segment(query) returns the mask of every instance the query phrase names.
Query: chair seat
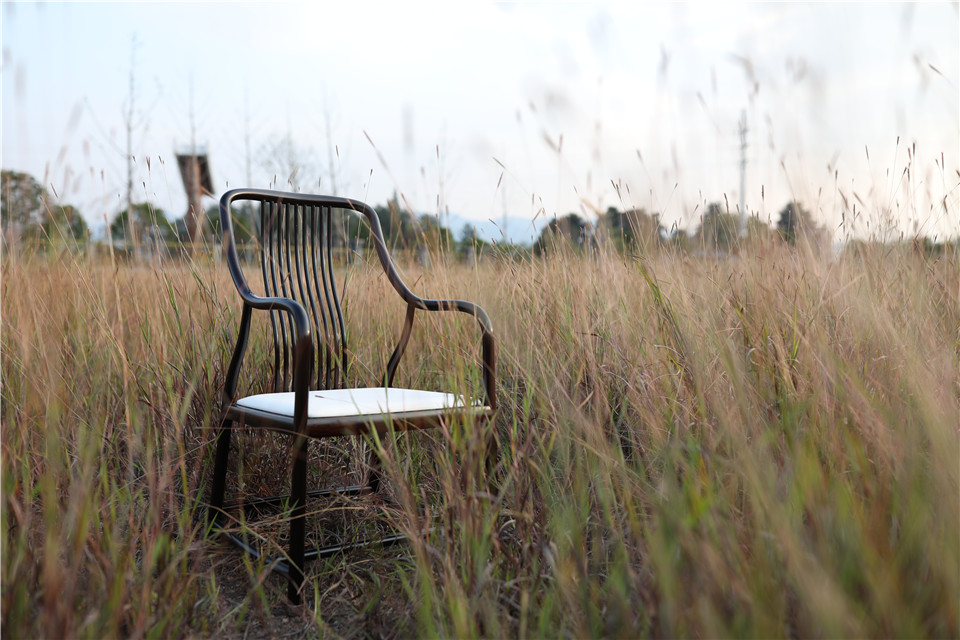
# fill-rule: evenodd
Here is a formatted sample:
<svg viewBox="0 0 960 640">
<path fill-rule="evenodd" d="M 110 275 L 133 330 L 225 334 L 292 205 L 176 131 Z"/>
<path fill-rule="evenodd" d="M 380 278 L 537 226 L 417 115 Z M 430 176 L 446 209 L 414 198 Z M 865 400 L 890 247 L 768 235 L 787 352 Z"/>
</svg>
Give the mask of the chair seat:
<svg viewBox="0 0 960 640">
<path fill-rule="evenodd" d="M 361 418 L 365 416 L 400 415 L 409 413 L 454 411 L 467 408 L 488 409 L 476 400 L 465 401 L 463 396 L 455 394 L 398 388 L 374 387 L 313 391 L 309 392 L 307 420 L 330 418 Z M 283 392 L 254 395 L 237 400 L 236 405 L 242 408 L 292 419 L 294 412 L 294 392 Z"/>
<path fill-rule="evenodd" d="M 307 435 L 314 437 L 355 434 L 369 432 L 370 427 L 382 433 L 392 426 L 398 429 L 438 427 L 443 418 L 453 414 L 481 416 L 490 412 L 490 408 L 473 399 L 465 400 L 463 396 L 455 394 L 398 388 L 375 387 L 314 391 L 309 392 L 307 424 Z M 292 391 L 248 396 L 239 400 L 228 409 L 228 417 L 250 425 L 286 430 L 292 425 L 295 395 Z"/>
</svg>

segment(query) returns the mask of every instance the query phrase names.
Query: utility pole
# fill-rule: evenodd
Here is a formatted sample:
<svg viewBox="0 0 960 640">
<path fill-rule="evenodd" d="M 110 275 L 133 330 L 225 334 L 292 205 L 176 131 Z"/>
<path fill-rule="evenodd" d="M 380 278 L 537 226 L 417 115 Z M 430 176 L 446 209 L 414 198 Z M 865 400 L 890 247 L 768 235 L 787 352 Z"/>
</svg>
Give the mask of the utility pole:
<svg viewBox="0 0 960 640">
<path fill-rule="evenodd" d="M 501 191 L 503 215 L 503 227 L 502 231 L 505 244 L 512 244 L 508 231 L 508 215 L 506 191 L 506 183 Z"/>
<path fill-rule="evenodd" d="M 202 224 L 200 218 L 201 196 L 201 183 L 200 168 L 197 155 L 196 134 L 194 104 L 194 85 L 192 72 L 189 84 L 189 94 L 190 108 L 189 115 L 191 136 L 190 151 L 191 160 L 188 165 L 187 193 L 188 199 L 188 209 L 187 228 L 192 252 L 196 253 L 197 245 L 202 236 Z"/>
<path fill-rule="evenodd" d="M 246 188 L 253 188 L 251 161 L 252 155 L 250 137 L 250 119 L 249 96 L 249 87 L 245 87 L 244 114 L 244 135 L 245 157 Z M 251 202 L 246 202 L 243 206 L 251 236 L 256 236 L 256 223 L 254 217 L 254 210 Z"/>
<path fill-rule="evenodd" d="M 338 196 L 338 191 L 336 181 L 336 176 L 334 160 L 334 144 L 332 140 L 331 125 L 331 117 L 327 94 L 324 92 L 324 114 L 325 130 L 327 141 L 328 163 L 328 168 L 330 184 L 330 188 L 333 196 Z"/>
<path fill-rule="evenodd" d="M 739 131 L 740 135 L 740 148 L 741 152 L 740 165 L 740 183 L 739 204 L 740 208 L 739 217 L 739 237 L 744 238 L 746 234 L 745 186 L 746 155 L 747 143 L 746 139 L 747 131 L 747 119 L 746 110 L 742 109 Z"/>
<path fill-rule="evenodd" d="M 132 208 L 133 172 L 132 136 L 134 124 L 135 102 L 135 56 L 137 44 L 136 34 L 131 39 L 131 53 L 129 79 L 129 93 L 126 117 L 126 155 L 127 173 L 126 196 L 127 226 L 131 248 L 135 257 L 138 253 L 139 244 L 136 229 L 136 221 Z"/>
<path fill-rule="evenodd" d="M 245 157 L 245 163 L 246 183 L 248 188 L 253 187 L 251 165 L 250 125 L 249 96 L 249 87 L 245 88 L 244 113 L 244 135 Z"/>
</svg>

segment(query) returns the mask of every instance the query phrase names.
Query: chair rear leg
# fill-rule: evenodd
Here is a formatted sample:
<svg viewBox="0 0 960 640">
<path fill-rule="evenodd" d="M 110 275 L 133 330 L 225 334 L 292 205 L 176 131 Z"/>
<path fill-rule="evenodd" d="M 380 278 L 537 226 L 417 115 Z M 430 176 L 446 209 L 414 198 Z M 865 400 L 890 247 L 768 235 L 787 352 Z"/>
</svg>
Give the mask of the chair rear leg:
<svg viewBox="0 0 960 640">
<path fill-rule="evenodd" d="M 289 573 L 288 598 L 292 604 L 299 605 L 301 601 L 302 588 L 305 580 L 304 572 L 305 556 L 305 525 L 306 503 L 306 470 L 308 454 L 308 439 L 301 435 L 294 444 L 294 453 L 293 468 L 291 480 L 291 505 L 292 509 L 290 526 Z"/>
<path fill-rule="evenodd" d="M 382 469 L 382 462 L 372 446 L 368 449 L 366 465 L 367 469 L 367 479 L 366 483 L 373 493 L 379 493 L 381 487 Z"/>
<path fill-rule="evenodd" d="M 212 526 L 220 515 L 224 504 L 227 467 L 230 449 L 232 430 L 232 421 L 224 419 L 217 433 L 217 442 L 214 471 L 211 484 L 210 501 L 207 510 L 207 526 Z"/>
</svg>

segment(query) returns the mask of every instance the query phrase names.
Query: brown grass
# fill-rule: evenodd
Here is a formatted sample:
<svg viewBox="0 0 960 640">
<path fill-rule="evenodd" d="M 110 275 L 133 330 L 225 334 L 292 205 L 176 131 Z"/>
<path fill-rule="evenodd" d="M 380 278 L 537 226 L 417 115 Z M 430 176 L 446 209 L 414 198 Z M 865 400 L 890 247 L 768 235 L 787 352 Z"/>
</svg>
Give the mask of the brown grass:
<svg viewBox="0 0 960 640">
<path fill-rule="evenodd" d="M 70 257 L 6 261 L 2 273 L 3 632 L 19 637 L 240 635 L 505 636 L 958 636 L 960 351 L 960 261 L 955 253 L 934 260 L 889 245 L 829 262 L 775 247 L 719 262 L 663 253 L 635 259 L 606 253 L 593 262 L 570 255 L 548 259 L 406 269 L 408 285 L 423 296 L 472 298 L 488 309 L 497 330 L 502 407 L 495 426 L 501 449 L 494 497 L 484 493 L 479 437 L 466 425 L 383 443 L 393 495 L 421 497 L 437 527 L 430 537 L 393 550 L 362 552 L 313 564 L 309 576 L 314 588 L 303 611 L 286 610 L 281 580 L 206 537 L 200 523 L 220 388 L 237 321 L 237 299 L 224 266 L 115 267 Z M 403 308 L 377 270 L 360 265 L 349 272 L 348 323 L 358 384 L 374 384 L 398 332 Z M 476 338 L 471 321 L 422 316 L 397 384 L 476 387 Z M 282 439 L 247 434 L 241 443 L 242 474 L 230 477 L 247 491 L 281 490 L 286 473 Z M 241 384 L 256 390 L 266 351 L 255 344 Z M 400 526 L 413 530 L 424 520 L 412 506 L 395 515 Z M 318 462 L 352 446 L 338 443 L 314 450 Z M 255 446 L 270 447 L 278 456 L 257 455 Z M 357 471 L 355 460 L 332 473 Z"/>
</svg>

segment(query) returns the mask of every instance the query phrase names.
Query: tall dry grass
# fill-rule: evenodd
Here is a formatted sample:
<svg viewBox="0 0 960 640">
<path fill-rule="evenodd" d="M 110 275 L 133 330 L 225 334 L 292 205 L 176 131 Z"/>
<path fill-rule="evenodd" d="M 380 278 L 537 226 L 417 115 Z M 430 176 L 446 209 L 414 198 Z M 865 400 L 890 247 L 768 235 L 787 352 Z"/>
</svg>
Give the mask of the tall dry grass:
<svg viewBox="0 0 960 640">
<path fill-rule="evenodd" d="M 468 425 L 381 442 L 389 486 L 404 508 L 392 516 L 397 526 L 414 532 L 429 520 L 433 533 L 392 551 L 361 552 L 313 564 L 306 608 L 286 611 L 282 582 L 204 535 L 201 516 L 220 386 L 237 321 L 238 304 L 224 267 L 116 268 L 75 258 L 5 261 L 2 274 L 3 632 L 18 636 L 162 636 L 232 634 L 512 636 L 957 636 L 960 588 L 960 445 L 960 261 L 955 253 L 933 260 L 894 246 L 875 249 L 822 262 L 787 249 L 767 248 L 719 262 L 663 253 L 634 259 L 606 253 L 592 262 L 570 254 L 540 260 L 406 270 L 408 285 L 425 296 L 475 299 L 494 319 L 499 351 L 500 411 L 494 428 L 501 453 L 492 477 L 484 476 L 482 437 Z M 422 313 L 396 383 L 432 387 L 451 384 L 477 389 L 475 330 L 469 319 Z M 377 269 L 359 264 L 346 273 L 349 335 L 358 382 L 376 384 L 404 310 Z M 282 441 L 246 436 L 232 489 L 281 490 L 287 473 Z M 251 389 L 268 353 L 255 344 L 242 383 Z M 251 445 L 268 445 L 279 456 L 254 456 Z M 335 461 L 330 449 L 317 447 L 315 458 Z"/>
</svg>

